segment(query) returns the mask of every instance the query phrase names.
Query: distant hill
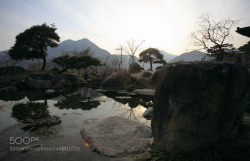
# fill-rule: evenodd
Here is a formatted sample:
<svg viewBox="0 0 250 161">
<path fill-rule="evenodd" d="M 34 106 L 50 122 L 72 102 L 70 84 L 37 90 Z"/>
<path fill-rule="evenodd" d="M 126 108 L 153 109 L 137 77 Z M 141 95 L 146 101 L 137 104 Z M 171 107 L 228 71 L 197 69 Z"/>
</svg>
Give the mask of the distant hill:
<svg viewBox="0 0 250 161">
<path fill-rule="evenodd" d="M 169 61 L 170 63 L 181 62 L 190 62 L 201 61 L 203 59 L 204 59 L 203 61 L 210 61 L 214 59 L 215 58 L 211 57 L 206 53 L 194 50 L 195 51 L 187 52 L 189 53 L 184 53 L 176 57 Z"/>
<path fill-rule="evenodd" d="M 58 47 L 52 48 L 48 47 L 48 58 L 53 58 L 57 57 L 62 56 L 64 52 L 71 51 L 82 51 L 88 49 L 86 48 L 91 48 L 91 52 L 92 52 L 94 57 L 102 59 L 102 58 L 110 55 L 111 54 L 107 51 L 103 49 L 102 49 L 95 44 L 89 40 L 85 38 L 84 39 L 78 40 L 77 41 L 71 40 L 66 40 L 60 43 L 59 43 Z"/>
<path fill-rule="evenodd" d="M 163 54 L 164 58 L 167 63 L 174 58 L 178 56 L 176 55 L 170 54 L 164 51 L 160 51 L 161 54 Z"/>
</svg>

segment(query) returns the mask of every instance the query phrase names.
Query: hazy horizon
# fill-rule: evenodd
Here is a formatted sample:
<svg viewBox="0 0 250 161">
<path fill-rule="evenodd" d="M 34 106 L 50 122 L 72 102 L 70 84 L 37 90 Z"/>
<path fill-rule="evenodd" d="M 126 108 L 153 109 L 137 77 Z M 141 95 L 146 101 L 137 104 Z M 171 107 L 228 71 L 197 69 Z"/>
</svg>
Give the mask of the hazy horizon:
<svg viewBox="0 0 250 161">
<path fill-rule="evenodd" d="M 249 10 L 250 6 L 250 1 L 246 0 L 230 0 L 226 1 L 220 0 L 203 1 L 195 0 L 157 0 L 153 1 L 147 0 L 136 0 L 132 1 L 118 0 L 78 0 L 72 1 L 60 0 L 22 0 L 13 0 L 9 1 L 5 0 L 0 0 L 0 31 L 1 35 L 0 44 L 0 51 L 7 50 L 15 44 L 15 36 L 34 25 L 45 23 L 50 24 L 54 23 L 57 28 L 57 32 L 60 37 L 60 42 L 70 39 L 76 41 L 85 38 L 87 38 L 101 48 L 106 50 L 113 54 L 120 53 L 115 49 L 120 45 L 126 45 L 126 41 L 133 38 L 138 41 L 146 40 L 141 48 L 154 47 L 171 54 L 178 55 L 196 49 L 192 45 L 192 41 L 187 39 L 190 32 L 196 31 L 195 24 L 197 18 L 203 14 L 209 13 L 215 21 L 229 18 L 235 20 L 240 20 L 238 24 L 231 30 L 232 36 L 227 42 L 232 43 L 237 48 L 247 43 L 250 39 L 241 35 L 235 33 L 236 27 L 243 27 L 250 26 L 250 14 Z"/>
</svg>

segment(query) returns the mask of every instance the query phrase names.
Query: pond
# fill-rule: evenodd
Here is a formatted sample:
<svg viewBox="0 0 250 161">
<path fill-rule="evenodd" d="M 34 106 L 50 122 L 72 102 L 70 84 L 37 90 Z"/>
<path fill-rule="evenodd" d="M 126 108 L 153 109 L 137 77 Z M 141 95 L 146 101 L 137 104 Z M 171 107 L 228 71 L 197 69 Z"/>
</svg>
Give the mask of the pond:
<svg viewBox="0 0 250 161">
<path fill-rule="evenodd" d="M 141 116 L 148 107 L 152 106 L 152 96 L 148 96 L 136 95 L 132 93 L 120 93 L 109 91 L 100 91 L 85 87 L 80 89 L 68 91 L 64 91 L 57 95 L 46 97 L 37 93 L 44 93 L 44 91 L 36 91 L 21 93 L 18 95 L 12 95 L 4 98 L 0 98 L 0 160 L 4 161 L 27 160 L 86 160 L 91 161 L 102 160 L 129 160 L 129 158 L 111 158 L 99 155 L 98 153 L 92 152 L 90 148 L 85 143 L 80 134 L 80 130 L 86 125 L 99 121 L 107 117 L 114 116 L 118 116 L 139 122 L 150 127 L 150 121 Z M 29 148 L 29 150 L 25 149 L 24 147 Z"/>
</svg>

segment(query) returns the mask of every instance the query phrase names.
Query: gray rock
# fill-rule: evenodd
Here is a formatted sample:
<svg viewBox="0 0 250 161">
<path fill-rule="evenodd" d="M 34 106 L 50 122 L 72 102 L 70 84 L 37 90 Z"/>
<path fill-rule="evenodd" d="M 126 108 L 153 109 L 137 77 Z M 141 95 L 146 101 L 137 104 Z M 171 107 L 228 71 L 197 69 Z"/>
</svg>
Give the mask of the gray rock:
<svg viewBox="0 0 250 161">
<path fill-rule="evenodd" d="M 113 90 L 119 89 L 123 89 L 132 82 L 133 78 L 131 76 L 128 72 L 121 72 L 119 73 L 118 73 L 108 78 L 101 82 L 101 84 L 100 84 L 102 89 L 115 89 Z"/>
<path fill-rule="evenodd" d="M 132 73 L 137 73 L 141 72 L 141 68 L 139 64 L 137 63 L 131 63 L 129 66 L 129 73 L 134 74 Z"/>
<path fill-rule="evenodd" d="M 47 89 L 55 87 L 55 86 L 57 82 L 56 76 L 54 74 L 50 73 L 33 73 L 28 75 L 25 81 L 28 87 L 29 86 L 30 88 L 41 89 Z"/>
<path fill-rule="evenodd" d="M 81 134 L 86 143 L 92 150 L 97 152 L 103 155 L 114 157 L 118 157 L 128 153 L 136 152 L 150 145 L 149 139 L 151 136 L 151 132 L 150 128 L 137 122 L 129 120 L 124 118 L 116 117 L 109 117 L 100 122 L 90 125 L 88 125 L 81 130 Z"/>
<path fill-rule="evenodd" d="M 66 82 L 68 83 L 63 85 L 65 86 L 69 86 L 70 83 L 70 86 L 77 86 L 79 84 L 78 81 L 77 77 L 75 75 L 69 74 L 64 74 L 64 78 L 65 82 Z"/>
<path fill-rule="evenodd" d="M 235 138 L 244 112 L 246 108 L 249 97 L 250 77 L 247 69 L 242 66 L 224 63 L 210 63 L 200 62 L 198 63 L 191 63 L 169 64 L 159 71 L 158 82 L 154 99 L 154 104 L 153 117 L 151 123 L 152 131 L 155 144 L 165 151 L 179 150 L 184 151 L 190 151 L 196 149 L 206 148 L 214 145 L 226 142 L 231 139 Z"/>
<path fill-rule="evenodd" d="M 138 86 L 142 87 L 143 88 L 147 88 L 152 87 L 152 84 L 150 80 L 146 78 L 142 77 L 138 77 L 140 78 L 136 78 L 136 80 L 135 84 Z"/>
<path fill-rule="evenodd" d="M 142 76 L 146 78 L 148 78 L 153 74 L 150 72 L 144 71 L 146 72 L 143 72 Z"/>
<path fill-rule="evenodd" d="M 0 94 L 10 93 L 13 92 L 17 91 L 17 88 L 14 86 L 9 86 L 7 87 L 1 88 L 0 90 Z"/>
<path fill-rule="evenodd" d="M 158 78 L 159 74 L 159 72 L 161 71 L 157 70 L 152 77 L 152 81 L 156 86 Z"/>
<path fill-rule="evenodd" d="M 49 94 L 57 92 L 53 89 L 47 89 L 46 92 L 47 93 Z"/>
<path fill-rule="evenodd" d="M 151 120 L 153 115 L 153 107 L 148 107 L 148 108 L 143 114 L 143 115 L 146 119 Z"/>
<path fill-rule="evenodd" d="M 155 89 L 137 89 L 132 92 L 134 92 L 138 94 L 146 95 L 153 96 L 154 96 L 155 92 Z"/>
<path fill-rule="evenodd" d="M 98 79 L 103 80 L 104 80 L 110 76 L 112 74 L 109 72 L 104 72 L 100 74 L 98 78 Z"/>
</svg>

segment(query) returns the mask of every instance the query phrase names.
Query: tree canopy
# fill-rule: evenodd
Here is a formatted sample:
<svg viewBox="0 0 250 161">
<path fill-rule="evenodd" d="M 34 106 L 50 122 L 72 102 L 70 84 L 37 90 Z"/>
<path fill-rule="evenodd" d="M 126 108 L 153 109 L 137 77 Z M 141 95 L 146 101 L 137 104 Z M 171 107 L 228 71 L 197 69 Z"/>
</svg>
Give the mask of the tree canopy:
<svg viewBox="0 0 250 161">
<path fill-rule="evenodd" d="M 97 66 L 101 65 L 101 62 L 96 58 L 94 58 L 88 55 L 77 56 L 73 56 L 65 55 L 66 56 L 61 56 L 54 59 L 53 58 L 53 63 L 55 63 L 60 67 L 62 68 L 61 72 L 63 72 L 67 70 L 68 69 L 77 69 L 78 71 L 83 68 L 86 68 L 90 66 Z"/>
<path fill-rule="evenodd" d="M 143 62 L 148 63 L 149 61 L 150 65 L 150 70 L 152 70 L 152 64 L 155 63 L 162 64 L 166 64 L 166 62 L 163 58 L 163 56 L 159 51 L 158 49 L 154 48 L 149 48 L 145 50 L 140 53 L 139 56 L 140 57 L 139 62 Z"/>
<path fill-rule="evenodd" d="M 46 66 L 47 47 L 53 47 L 51 48 L 58 46 L 57 42 L 59 42 L 60 38 L 56 32 L 55 33 L 56 29 L 57 29 L 53 23 L 50 27 L 45 23 L 41 25 L 32 26 L 31 28 L 30 28 L 21 33 L 16 36 L 16 41 L 13 47 L 9 50 L 9 54 L 12 60 L 20 60 L 27 59 L 25 60 L 42 59 L 43 63 L 42 70 L 44 70 Z"/>
<path fill-rule="evenodd" d="M 216 56 L 218 61 L 222 61 L 224 56 L 224 50 L 227 49 L 232 49 L 232 44 L 225 43 L 226 39 L 229 37 L 231 28 L 236 25 L 238 21 L 237 20 L 225 19 L 218 22 L 214 22 L 216 21 L 210 19 L 210 15 L 209 14 L 205 14 L 200 17 L 197 22 L 199 26 L 197 31 L 190 34 L 190 36 L 193 40 L 194 41 L 194 45 L 197 46 L 201 47 L 206 50 L 206 51 L 212 55 Z"/>
</svg>

